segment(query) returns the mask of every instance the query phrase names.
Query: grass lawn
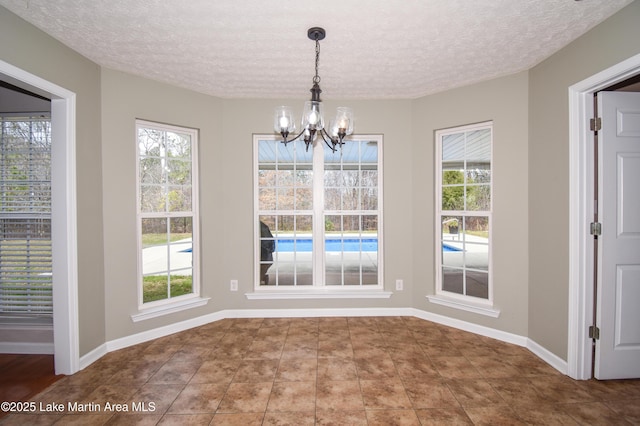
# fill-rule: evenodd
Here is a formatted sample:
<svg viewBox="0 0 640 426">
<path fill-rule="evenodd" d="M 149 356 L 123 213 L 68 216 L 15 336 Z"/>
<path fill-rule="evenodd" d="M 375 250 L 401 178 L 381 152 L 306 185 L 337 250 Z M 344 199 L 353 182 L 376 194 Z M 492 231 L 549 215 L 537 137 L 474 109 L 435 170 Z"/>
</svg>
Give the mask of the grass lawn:
<svg viewBox="0 0 640 426">
<path fill-rule="evenodd" d="M 143 277 L 143 303 L 145 303 L 168 298 L 168 276 L 163 275 L 161 276 L 149 276 Z M 171 283 L 171 297 L 175 297 L 192 293 L 192 275 L 172 275 L 169 276 Z"/>
<path fill-rule="evenodd" d="M 149 233 L 142 235 L 142 242 L 143 248 L 158 245 L 167 244 L 167 233 Z M 171 233 L 169 242 L 173 242 L 181 240 L 191 238 L 193 233 Z"/>
<path fill-rule="evenodd" d="M 143 277 L 143 303 L 145 303 L 168 298 L 168 282 L 170 279 L 170 298 L 192 293 L 192 275 L 155 275 Z M 142 242 L 143 248 L 167 244 L 167 233 L 148 233 L 142 235 Z M 192 238 L 192 233 L 171 233 L 169 236 L 169 242 L 173 242 L 186 239 Z"/>
</svg>

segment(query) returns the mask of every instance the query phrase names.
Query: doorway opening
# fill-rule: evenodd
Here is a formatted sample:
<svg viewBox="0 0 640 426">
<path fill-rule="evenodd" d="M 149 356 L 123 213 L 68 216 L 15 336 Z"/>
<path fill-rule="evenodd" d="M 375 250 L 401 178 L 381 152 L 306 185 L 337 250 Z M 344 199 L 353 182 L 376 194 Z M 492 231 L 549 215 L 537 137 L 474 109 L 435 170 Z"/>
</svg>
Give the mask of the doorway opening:
<svg viewBox="0 0 640 426">
<path fill-rule="evenodd" d="M 51 245 L 51 101 L 46 98 L 0 80 L 0 328 L 3 334 L 1 349 L 26 353 L 53 354 L 52 254 Z"/>
<path fill-rule="evenodd" d="M 593 362 L 592 341 L 588 331 L 594 317 L 595 261 L 593 254 L 595 249 L 594 239 L 590 232 L 590 224 L 597 210 L 594 202 L 596 186 L 594 182 L 595 147 L 593 133 L 590 129 L 590 121 L 594 116 L 594 94 L 607 89 L 635 84 L 640 75 L 640 55 L 636 55 L 574 85 L 569 88 L 570 150 L 570 228 L 569 319 L 567 373 L 570 377 L 580 380 L 591 379 Z"/>
<path fill-rule="evenodd" d="M 78 280 L 77 275 L 77 220 L 76 207 L 75 112 L 76 94 L 57 85 L 0 60 L 0 80 L 18 88 L 51 100 L 51 223 L 53 326 L 53 347 L 55 370 L 56 374 L 72 374 L 79 370 Z"/>
<path fill-rule="evenodd" d="M 594 248 L 593 255 L 593 297 L 592 318 L 589 335 L 592 339 L 592 353 L 591 378 L 602 377 L 602 369 L 598 375 L 599 368 L 598 363 L 602 362 L 602 357 L 598 362 L 600 350 L 604 349 L 604 341 L 600 341 L 600 332 L 599 325 L 604 321 L 608 321 L 608 314 L 598 306 L 602 303 L 600 293 L 606 291 L 611 291 L 604 287 L 605 277 L 603 267 L 603 258 L 607 253 L 599 236 L 602 228 L 610 229 L 612 224 L 602 224 L 603 218 L 599 217 L 601 210 L 605 208 L 604 198 L 607 194 L 602 187 L 604 180 L 609 179 L 601 168 L 603 158 L 600 158 L 602 151 L 613 146 L 613 141 L 603 140 L 600 135 L 600 128 L 603 124 L 607 116 L 598 106 L 600 102 L 598 98 L 609 92 L 640 92 L 640 74 L 638 74 L 598 91 L 593 94 L 594 116 L 593 132 L 594 154 L 594 161 L 592 165 L 593 175 L 593 189 L 595 210 L 592 223 L 596 225 L 597 232 L 594 232 L 593 239 Z M 612 334 L 607 330 L 603 330 L 607 334 Z M 599 120 L 597 124 L 594 120 Z"/>
</svg>

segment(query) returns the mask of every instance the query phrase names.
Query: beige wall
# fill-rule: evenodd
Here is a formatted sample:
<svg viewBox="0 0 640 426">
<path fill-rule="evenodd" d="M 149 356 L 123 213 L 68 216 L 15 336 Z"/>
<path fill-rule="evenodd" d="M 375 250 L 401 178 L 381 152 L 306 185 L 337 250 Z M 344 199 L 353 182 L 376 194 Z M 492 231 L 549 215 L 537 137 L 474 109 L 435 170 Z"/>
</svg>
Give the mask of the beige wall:
<svg viewBox="0 0 640 426">
<path fill-rule="evenodd" d="M 383 307 L 407 307 L 412 305 L 411 251 L 406 242 L 411 240 L 412 193 L 411 168 L 411 101 L 351 101 L 347 103 L 356 110 L 358 133 L 384 133 L 385 215 L 385 277 L 387 290 L 392 290 L 396 278 L 403 278 L 408 288 L 390 299 L 340 300 L 248 300 L 243 294 L 253 290 L 253 165 L 252 134 L 257 133 L 272 133 L 272 111 L 278 105 L 285 103 L 302 108 L 303 100 L 222 100 L 110 70 L 102 70 L 103 176 L 107 341 L 224 309 L 293 309 Z M 134 324 L 129 316 L 137 312 L 137 295 L 136 291 L 135 158 L 134 127 L 136 118 L 186 126 L 200 129 L 200 191 L 202 267 L 202 295 L 211 299 L 207 306 Z M 230 279 L 239 280 L 239 292 L 229 292 Z M 327 111 L 333 110 L 337 103 L 326 102 Z"/>
<path fill-rule="evenodd" d="M 110 70 L 102 70 L 103 104 L 103 165 L 107 341 L 224 309 L 286 309 L 372 307 L 411 307 L 411 289 L 383 300 L 249 301 L 243 294 L 253 289 L 253 174 L 252 133 L 271 133 L 272 110 L 284 100 L 221 100 Z M 202 270 L 202 295 L 211 298 L 208 306 L 134 324 L 129 316 L 137 312 L 135 212 L 135 160 L 134 127 L 136 118 L 200 128 L 200 179 Z M 387 220 L 385 235 L 387 247 L 403 247 L 411 238 L 411 187 L 410 168 L 411 150 L 410 101 L 348 102 L 358 113 L 358 132 L 385 134 L 384 156 L 386 203 L 399 207 L 384 210 Z M 388 290 L 397 277 L 411 283 L 411 255 L 409 250 L 388 249 L 385 260 L 385 272 Z M 229 279 L 239 280 L 239 292 L 229 292 Z M 302 100 L 285 102 L 294 105 L 303 104 Z M 328 110 L 336 105 L 326 102 Z"/>
<path fill-rule="evenodd" d="M 567 349 L 568 233 L 568 120 L 567 87 L 640 51 L 640 4 L 636 2 L 532 70 L 415 100 L 381 101 L 346 101 L 357 112 L 357 133 L 384 133 L 385 223 L 385 286 L 391 291 L 396 278 L 405 279 L 405 290 L 383 300 L 248 301 L 243 294 L 252 289 L 252 133 L 271 133 L 271 109 L 284 100 L 222 100 L 99 67 L 0 7 L 0 39 L 12 42 L 0 44 L 0 59 L 77 93 L 77 154 L 79 254 L 80 355 L 107 341 L 224 309 L 403 307 L 414 307 L 529 337 L 565 360 Z M 135 168 L 134 121 L 136 117 L 198 128 L 201 132 L 200 156 L 203 295 L 212 299 L 205 307 L 134 324 L 129 316 L 136 311 Z M 494 119 L 494 267 L 495 303 L 502 313 L 497 320 L 430 304 L 424 296 L 434 293 L 433 130 Z M 232 294 L 228 289 L 229 279 L 239 279 L 240 291 Z M 301 109 L 302 100 L 285 102 Z M 327 101 L 327 111 L 339 103 Z"/>
<path fill-rule="evenodd" d="M 528 247 L 527 171 L 528 123 L 528 72 L 517 74 L 425 97 L 415 101 L 413 111 L 414 143 L 413 159 L 414 235 L 413 241 L 414 297 L 414 306 L 421 309 L 520 335 L 527 335 Z M 494 128 L 492 173 L 493 181 L 493 199 L 492 250 L 494 298 L 494 306 L 501 311 L 499 318 L 483 316 L 445 307 L 428 302 L 424 295 L 435 293 L 434 249 L 435 228 L 434 215 L 434 132 L 439 129 L 481 122 L 492 120 Z"/>
<path fill-rule="evenodd" d="M 384 307 L 416 307 L 522 335 L 527 333 L 527 166 L 527 72 L 414 101 L 348 101 L 357 113 L 357 132 L 384 134 L 384 149 L 385 289 L 394 291 L 395 278 L 403 278 L 406 290 L 394 293 L 390 299 L 298 300 L 248 300 L 243 294 L 253 290 L 253 172 L 252 133 L 271 133 L 273 107 L 284 103 L 301 107 L 302 100 L 220 100 L 113 71 L 103 70 L 103 165 L 104 179 L 107 336 L 109 340 L 192 317 L 225 309 L 296 309 Z M 135 117 L 199 128 L 202 132 L 200 158 L 203 295 L 212 298 L 206 307 L 136 324 L 131 323 L 130 315 L 136 312 L 135 199 L 135 147 L 132 142 Z M 425 296 L 433 293 L 433 192 L 433 130 L 439 128 L 488 120 L 495 120 L 495 143 L 496 205 L 494 237 L 496 303 L 503 312 L 498 320 L 446 309 L 427 303 Z M 239 292 L 230 292 L 227 287 L 230 279 L 239 280 Z M 327 101 L 325 107 L 329 111 L 340 103 Z M 520 246 L 520 250 L 512 250 L 514 242 Z"/>
<path fill-rule="evenodd" d="M 111 340 L 205 314 L 211 310 L 196 309 L 134 324 L 130 316 L 138 312 L 137 272 L 136 205 L 136 163 L 135 122 L 136 118 L 200 129 L 200 155 L 202 232 L 213 232 L 210 224 L 219 222 L 223 210 L 218 200 L 222 197 L 221 186 L 224 178 L 220 171 L 225 159 L 217 154 L 221 142 L 221 101 L 215 98 L 108 69 L 102 69 L 102 153 L 104 216 L 104 231 L 105 293 L 107 340 Z M 220 256 L 222 246 L 210 244 L 211 239 L 202 236 L 205 267 L 217 272 L 221 267 Z M 219 302 L 220 297 L 215 294 L 212 277 L 205 275 L 204 294 Z"/>
<path fill-rule="evenodd" d="M 274 100 L 262 101 L 237 100 L 225 101 L 223 130 L 226 143 L 222 152 L 227 161 L 224 165 L 224 173 L 234 185 L 224 187 L 225 223 L 220 225 L 228 249 L 225 253 L 225 268 L 219 282 L 228 307 L 237 309 L 306 308 L 404 307 L 411 306 L 412 302 L 410 285 L 405 291 L 396 293 L 390 299 L 286 301 L 248 301 L 242 294 L 253 289 L 253 247 L 252 238 L 253 208 L 252 133 L 263 133 L 272 134 L 272 112 L 277 105 L 287 104 L 301 111 L 304 100 Z M 411 227 L 413 184 L 411 178 L 412 137 L 411 130 L 411 101 L 351 101 L 342 102 L 325 101 L 326 112 L 334 111 L 336 106 L 346 104 L 354 108 L 356 116 L 356 133 L 369 134 L 376 133 L 384 135 L 383 147 L 384 197 L 385 290 L 394 290 L 396 277 L 411 283 L 411 251 L 407 242 L 411 240 L 412 231 Z M 231 278 L 239 279 L 240 292 L 235 295 L 228 292 L 228 283 Z"/>
<path fill-rule="evenodd" d="M 529 337 L 563 359 L 567 359 L 568 317 L 569 245 L 568 227 L 570 219 L 569 214 L 569 124 L 568 87 L 583 80 L 640 52 L 640 2 L 635 2 L 618 13 L 542 63 L 530 70 L 529 99 L 529 209 L 530 213 L 529 296 Z"/>
<path fill-rule="evenodd" d="M 78 279 L 80 350 L 81 356 L 105 342 L 104 270 L 103 265 L 101 167 L 100 68 L 94 63 L 79 55 L 0 6 L 0 59 L 10 64 L 75 93 L 76 97 L 76 137 L 78 236 Z"/>
</svg>

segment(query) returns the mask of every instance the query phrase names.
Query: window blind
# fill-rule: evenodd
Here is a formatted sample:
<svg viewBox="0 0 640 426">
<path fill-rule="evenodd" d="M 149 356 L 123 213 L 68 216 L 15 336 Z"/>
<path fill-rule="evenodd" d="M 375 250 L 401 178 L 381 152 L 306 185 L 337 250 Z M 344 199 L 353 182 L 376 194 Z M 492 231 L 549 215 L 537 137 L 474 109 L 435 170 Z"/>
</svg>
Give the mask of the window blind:
<svg viewBox="0 0 640 426">
<path fill-rule="evenodd" d="M 1 130 L 0 137 L 0 316 L 52 316 L 52 260 L 51 237 L 51 127 L 50 117 L 0 117 Z"/>
</svg>

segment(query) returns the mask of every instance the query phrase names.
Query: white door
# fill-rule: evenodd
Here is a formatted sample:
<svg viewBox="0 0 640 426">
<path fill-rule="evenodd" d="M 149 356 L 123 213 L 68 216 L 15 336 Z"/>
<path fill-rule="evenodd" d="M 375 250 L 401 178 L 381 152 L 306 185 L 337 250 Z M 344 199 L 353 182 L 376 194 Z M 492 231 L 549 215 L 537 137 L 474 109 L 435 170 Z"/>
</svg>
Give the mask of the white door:
<svg viewBox="0 0 640 426">
<path fill-rule="evenodd" d="M 602 127 L 598 134 L 599 154 L 599 220 L 602 225 L 602 233 L 599 239 L 600 246 L 596 325 L 600 328 L 600 338 L 596 342 L 595 375 L 596 379 L 640 378 L 640 93 L 622 92 L 599 92 L 598 97 L 598 110 L 602 120 Z"/>
</svg>

